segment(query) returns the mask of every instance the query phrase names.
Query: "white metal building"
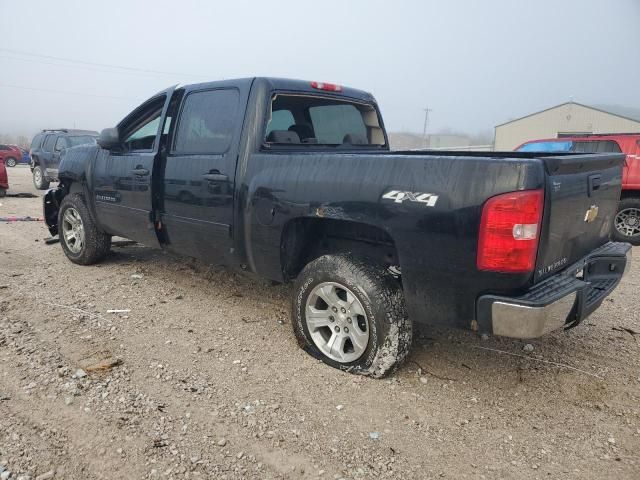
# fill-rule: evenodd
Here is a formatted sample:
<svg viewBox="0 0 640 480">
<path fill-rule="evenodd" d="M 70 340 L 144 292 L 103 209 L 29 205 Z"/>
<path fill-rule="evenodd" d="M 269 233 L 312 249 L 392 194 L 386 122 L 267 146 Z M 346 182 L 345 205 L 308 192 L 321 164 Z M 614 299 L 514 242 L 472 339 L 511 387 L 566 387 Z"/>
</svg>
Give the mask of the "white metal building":
<svg viewBox="0 0 640 480">
<path fill-rule="evenodd" d="M 640 111 L 616 107 L 594 107 L 572 102 L 568 102 L 495 126 L 494 150 L 511 151 L 523 143 L 530 140 L 548 138 L 554 138 L 561 134 L 590 133 L 623 133 L 640 132 Z"/>
</svg>

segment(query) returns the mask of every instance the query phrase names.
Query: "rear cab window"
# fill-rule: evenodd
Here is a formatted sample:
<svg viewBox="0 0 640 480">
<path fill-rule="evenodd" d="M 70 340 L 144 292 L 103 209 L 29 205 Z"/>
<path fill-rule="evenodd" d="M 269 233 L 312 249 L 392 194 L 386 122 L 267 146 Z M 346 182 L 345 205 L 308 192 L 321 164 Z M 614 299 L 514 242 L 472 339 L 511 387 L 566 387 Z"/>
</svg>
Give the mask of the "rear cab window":
<svg viewBox="0 0 640 480">
<path fill-rule="evenodd" d="M 293 94 L 281 93 L 273 95 L 264 137 L 264 145 L 269 148 L 280 147 L 302 146 L 311 148 L 316 147 L 386 147 L 386 141 L 375 105 L 355 100 L 320 96 L 311 94 Z"/>
</svg>

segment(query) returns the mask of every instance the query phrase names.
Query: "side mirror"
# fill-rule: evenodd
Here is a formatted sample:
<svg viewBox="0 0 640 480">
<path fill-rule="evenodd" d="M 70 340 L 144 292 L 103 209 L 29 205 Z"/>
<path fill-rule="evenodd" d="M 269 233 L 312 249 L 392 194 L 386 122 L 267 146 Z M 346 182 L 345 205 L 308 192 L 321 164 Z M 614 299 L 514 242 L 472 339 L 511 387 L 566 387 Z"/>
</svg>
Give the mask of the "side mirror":
<svg viewBox="0 0 640 480">
<path fill-rule="evenodd" d="M 101 132 L 97 140 L 98 145 L 104 149 L 109 150 L 115 147 L 120 145 L 119 133 L 117 128 L 104 128 Z"/>
</svg>

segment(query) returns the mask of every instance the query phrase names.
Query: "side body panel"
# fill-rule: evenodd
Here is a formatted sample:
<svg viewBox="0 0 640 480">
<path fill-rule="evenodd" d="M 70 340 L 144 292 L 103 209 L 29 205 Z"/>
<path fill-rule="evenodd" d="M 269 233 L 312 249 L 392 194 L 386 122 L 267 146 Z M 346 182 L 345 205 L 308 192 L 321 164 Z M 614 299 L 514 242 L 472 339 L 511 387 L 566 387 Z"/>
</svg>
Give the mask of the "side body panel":
<svg viewBox="0 0 640 480">
<path fill-rule="evenodd" d="M 281 261 L 281 235 L 288 221 L 301 217 L 346 220 L 375 226 L 385 230 L 394 241 L 398 253 L 408 311 L 415 321 L 469 327 L 475 316 L 475 300 L 484 290 L 513 292 L 527 285 L 532 275 L 506 275 L 476 271 L 477 238 L 482 206 L 486 199 L 497 194 L 522 189 L 542 188 L 544 180 L 543 164 L 538 160 L 520 160 L 506 161 L 502 158 L 398 154 L 381 152 L 363 153 L 286 153 L 256 153 L 250 156 L 242 187 L 246 195 L 243 241 L 250 268 L 261 275 L 274 280 L 282 280 Z M 408 193 L 401 202 L 396 194 L 384 196 L 395 191 L 410 192 L 416 200 L 430 198 L 419 194 L 430 194 L 431 202 L 414 201 Z"/>
</svg>

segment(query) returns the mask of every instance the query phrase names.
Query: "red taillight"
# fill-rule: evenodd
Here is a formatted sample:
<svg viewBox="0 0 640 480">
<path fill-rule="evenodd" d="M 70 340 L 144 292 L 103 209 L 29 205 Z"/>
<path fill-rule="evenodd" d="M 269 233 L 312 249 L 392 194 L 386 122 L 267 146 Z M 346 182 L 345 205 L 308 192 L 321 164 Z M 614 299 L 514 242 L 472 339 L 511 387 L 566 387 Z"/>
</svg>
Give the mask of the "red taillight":
<svg viewBox="0 0 640 480">
<path fill-rule="evenodd" d="M 342 90 L 342 86 L 335 84 L 320 82 L 313 81 L 312 83 L 311 81 L 311 87 L 315 89 L 327 91 L 337 92 L 341 92 Z"/>
<path fill-rule="evenodd" d="M 477 269 L 509 273 L 526 272 L 532 271 L 535 265 L 543 206 L 544 195 L 542 190 L 529 190 L 507 193 L 490 198 L 485 204 L 483 209 L 479 234 L 477 261 Z"/>
</svg>

